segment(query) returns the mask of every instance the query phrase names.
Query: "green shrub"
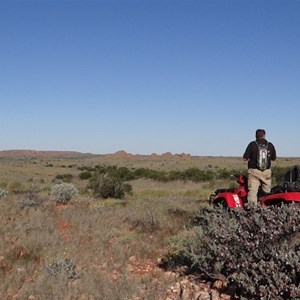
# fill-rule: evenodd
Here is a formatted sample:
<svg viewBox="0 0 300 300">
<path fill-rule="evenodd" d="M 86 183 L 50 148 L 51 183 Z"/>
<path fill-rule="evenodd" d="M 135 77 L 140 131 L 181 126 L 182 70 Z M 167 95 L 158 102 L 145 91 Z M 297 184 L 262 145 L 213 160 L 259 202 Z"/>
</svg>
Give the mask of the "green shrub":
<svg viewBox="0 0 300 300">
<path fill-rule="evenodd" d="M 128 181 L 142 178 L 165 182 L 177 180 L 200 182 L 207 182 L 215 179 L 222 180 L 230 179 L 232 175 L 240 173 L 246 175 L 248 169 L 239 170 L 222 168 L 221 170 L 217 165 L 214 171 L 206 168 L 204 170 L 194 167 L 181 171 L 175 170 L 177 171 L 172 170 L 168 172 L 155 170 L 146 168 L 129 169 L 126 167 L 108 166 L 102 165 L 98 165 L 94 167 L 88 166 L 82 166 L 77 169 L 83 172 L 79 175 L 82 180 L 90 179 L 96 173 L 106 174 L 118 178 L 122 181 Z M 272 173 L 273 182 L 281 183 L 285 173 L 289 168 L 274 167 Z M 56 178 L 69 183 L 73 177 L 68 174 L 63 174 L 61 175 L 57 175 Z"/>
<path fill-rule="evenodd" d="M 52 199 L 59 203 L 65 204 L 66 203 L 71 200 L 72 197 L 77 195 L 80 193 L 79 192 L 76 187 L 72 184 L 68 183 L 61 183 L 54 185 L 51 189 L 51 193 Z"/>
<path fill-rule="evenodd" d="M 183 171 L 173 171 L 169 172 L 168 177 L 169 180 L 187 180 L 197 182 L 203 182 L 212 180 L 215 178 L 215 174 L 214 172 L 205 170 L 206 171 L 201 170 L 197 168 L 190 168 Z"/>
<path fill-rule="evenodd" d="M 213 172 L 211 171 L 203 171 L 197 168 L 190 168 L 184 171 L 184 178 L 187 180 L 191 180 L 196 182 L 203 181 L 209 181 L 213 179 L 214 177 Z"/>
<path fill-rule="evenodd" d="M 79 178 L 82 180 L 87 180 L 91 178 L 92 177 L 92 173 L 89 171 L 84 171 L 79 174 Z"/>
<path fill-rule="evenodd" d="M 109 174 L 104 174 L 100 172 L 96 172 L 95 176 L 90 180 L 90 182 L 89 186 L 92 190 L 95 196 L 98 197 L 105 199 L 110 198 L 115 198 L 120 199 L 124 198 L 126 193 L 131 193 L 132 189 L 131 185 L 127 183 L 125 183 L 119 178 Z"/>
<path fill-rule="evenodd" d="M 164 181 L 162 182 L 168 181 L 168 175 L 166 172 L 154 170 L 149 169 L 145 168 L 138 168 L 133 171 L 134 178 L 143 178 L 155 180 L 160 181 Z"/>
<path fill-rule="evenodd" d="M 80 175 L 81 180 L 88 179 L 92 176 L 96 174 L 108 174 L 113 177 L 117 178 L 121 181 L 129 181 L 141 178 L 164 182 L 178 180 L 200 182 L 206 182 L 211 181 L 215 179 L 228 179 L 231 175 L 239 173 L 241 171 L 223 169 L 216 171 L 208 170 L 207 168 L 203 170 L 193 167 L 194 168 L 189 168 L 183 171 L 174 170 L 169 172 L 156 170 L 145 168 L 129 169 L 126 167 L 108 166 L 102 165 L 98 165 L 93 168 L 84 166 L 77 169 L 83 171 Z M 64 180 L 62 174 L 58 179 Z M 245 174 L 246 169 L 241 172 Z"/>
<path fill-rule="evenodd" d="M 185 180 L 185 176 L 184 176 L 183 172 L 179 171 L 170 171 L 168 177 L 171 180 Z"/>
<path fill-rule="evenodd" d="M 78 170 L 83 171 L 87 171 L 92 172 L 96 170 L 96 168 L 88 166 L 81 166 L 77 168 Z"/>
<path fill-rule="evenodd" d="M 300 295 L 300 235 L 299 230 L 300 206 L 292 204 L 280 207 L 276 206 L 265 208 L 260 207 L 254 208 L 248 207 L 244 210 L 227 210 L 220 208 L 215 209 L 207 208 L 201 210 L 193 221 L 193 225 L 189 234 L 173 245 L 173 249 L 166 258 L 169 266 L 185 266 L 189 272 L 206 274 L 209 278 L 225 278 L 231 286 L 237 286 L 236 293 L 243 299 L 299 299 Z"/>
<path fill-rule="evenodd" d="M 218 170 L 217 177 L 217 179 L 230 179 L 232 175 L 240 173 L 237 171 L 233 170 L 229 170 L 225 168 L 223 169 Z"/>
<path fill-rule="evenodd" d="M 122 181 L 127 181 L 132 180 L 134 179 L 134 175 L 128 168 L 124 167 L 119 167 L 119 168 L 115 166 L 110 166 L 106 168 L 106 172 L 112 176 L 121 180 Z"/>
<path fill-rule="evenodd" d="M 57 174 L 55 177 L 56 180 L 62 180 L 60 181 L 69 183 L 72 181 L 73 177 L 73 175 L 69 173 L 65 174 Z"/>
</svg>

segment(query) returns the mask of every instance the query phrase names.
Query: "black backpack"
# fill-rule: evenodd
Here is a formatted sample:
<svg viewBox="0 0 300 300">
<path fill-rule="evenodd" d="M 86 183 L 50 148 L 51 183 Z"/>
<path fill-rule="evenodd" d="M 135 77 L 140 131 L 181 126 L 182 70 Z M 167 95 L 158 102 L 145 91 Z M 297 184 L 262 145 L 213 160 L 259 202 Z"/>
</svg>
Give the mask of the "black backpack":
<svg viewBox="0 0 300 300">
<path fill-rule="evenodd" d="M 269 155 L 268 146 L 268 142 L 267 142 L 264 144 L 259 144 L 256 140 L 256 143 L 258 147 L 257 164 L 257 168 L 262 171 L 266 170 L 269 166 Z"/>
</svg>

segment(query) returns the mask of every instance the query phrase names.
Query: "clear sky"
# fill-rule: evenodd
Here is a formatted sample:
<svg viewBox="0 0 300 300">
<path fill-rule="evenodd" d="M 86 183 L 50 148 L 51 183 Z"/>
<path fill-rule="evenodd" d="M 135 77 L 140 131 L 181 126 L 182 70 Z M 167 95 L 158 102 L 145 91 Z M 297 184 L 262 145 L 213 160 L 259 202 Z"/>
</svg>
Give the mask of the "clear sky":
<svg viewBox="0 0 300 300">
<path fill-rule="evenodd" d="M 135 154 L 162 153 L 166 152 L 216 156 L 241 156 L 249 142 L 254 139 L 256 128 L 264 128 L 267 132 L 267 139 L 275 144 L 278 156 L 300 156 L 300 1 L 244 1 L 136 0 L 86 1 L 50 0 L 28 1 L 0 0 L 0 96 L 1 112 L 0 149 L 70 150 L 100 154 L 111 153 L 122 150 Z"/>
</svg>

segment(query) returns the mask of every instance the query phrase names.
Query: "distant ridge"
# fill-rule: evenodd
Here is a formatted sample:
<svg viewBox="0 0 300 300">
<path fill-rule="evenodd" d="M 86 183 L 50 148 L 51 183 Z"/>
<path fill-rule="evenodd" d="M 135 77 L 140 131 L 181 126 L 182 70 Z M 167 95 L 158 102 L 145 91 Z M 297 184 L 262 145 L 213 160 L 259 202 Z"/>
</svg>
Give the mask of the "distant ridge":
<svg viewBox="0 0 300 300">
<path fill-rule="evenodd" d="M 123 150 L 118 151 L 114 153 L 102 154 L 85 153 L 77 151 L 71 151 L 49 150 L 42 150 L 20 149 L 13 149 L 9 150 L 0 150 L 0 157 L 21 157 L 44 156 L 106 156 L 118 158 L 132 158 L 143 157 L 160 158 L 158 157 L 167 158 L 177 157 L 182 158 L 188 158 L 192 155 L 184 153 L 177 154 L 172 154 L 171 152 L 167 152 L 160 154 L 153 153 L 149 155 L 145 154 L 132 154 L 127 152 Z"/>
<path fill-rule="evenodd" d="M 112 154 L 106 154 L 106 156 L 112 156 L 118 158 L 128 158 L 143 157 L 147 157 L 156 158 L 160 157 L 167 158 L 177 157 L 182 158 L 187 158 L 192 156 L 189 154 L 183 153 L 177 154 L 172 154 L 171 152 L 167 152 L 160 154 L 153 153 L 149 155 L 143 154 L 134 154 L 128 153 L 125 151 L 123 149 Z"/>
<path fill-rule="evenodd" d="M 24 157 L 29 156 L 27 157 L 34 156 L 69 156 L 88 155 L 94 155 L 90 153 L 84 153 L 76 151 L 72 151 L 46 150 L 26 150 L 18 149 L 14 149 L 12 150 L 1 150 L 0 152 L 0 156 L 3 157 L 26 156 Z"/>
</svg>

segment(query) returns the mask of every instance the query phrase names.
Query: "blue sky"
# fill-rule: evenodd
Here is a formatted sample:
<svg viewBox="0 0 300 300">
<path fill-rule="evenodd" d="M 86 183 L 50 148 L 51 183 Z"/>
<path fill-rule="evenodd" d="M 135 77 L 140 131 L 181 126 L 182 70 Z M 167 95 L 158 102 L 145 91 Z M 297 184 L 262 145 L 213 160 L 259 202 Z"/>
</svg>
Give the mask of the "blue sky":
<svg viewBox="0 0 300 300">
<path fill-rule="evenodd" d="M 300 1 L 192 1 L 186 0 L 108 1 L 18 1 L 0 0 L 0 94 L 1 114 L 0 149 L 70 150 L 103 154 L 123 150 L 135 154 L 145 154 L 170 152 L 217 156 L 241 156 L 249 142 L 253 140 L 256 128 L 266 128 L 268 138 L 276 147 L 278 156 L 300 156 L 299 116 L 300 110 Z"/>
</svg>

